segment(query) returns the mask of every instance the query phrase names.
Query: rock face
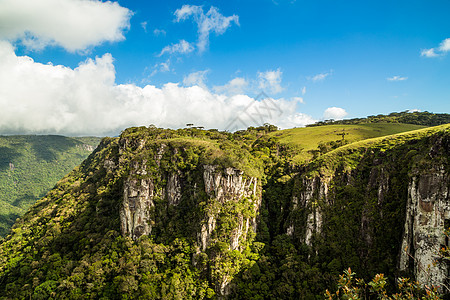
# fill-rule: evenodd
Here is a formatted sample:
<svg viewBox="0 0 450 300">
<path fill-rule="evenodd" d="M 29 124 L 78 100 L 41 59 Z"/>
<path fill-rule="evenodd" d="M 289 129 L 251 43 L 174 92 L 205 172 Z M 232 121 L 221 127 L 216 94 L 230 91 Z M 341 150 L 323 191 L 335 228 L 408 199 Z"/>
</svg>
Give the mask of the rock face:
<svg viewBox="0 0 450 300">
<path fill-rule="evenodd" d="M 144 156 L 130 161 L 122 160 L 121 165 L 129 170 L 124 180 L 123 189 L 123 199 L 120 209 L 120 221 L 122 235 L 138 240 L 142 235 L 151 235 L 155 232 L 164 233 L 167 228 L 155 227 L 158 219 L 164 219 L 169 208 L 175 211 L 179 210 L 193 211 L 197 205 L 205 207 L 199 220 L 191 219 L 192 224 L 185 224 L 194 228 L 190 234 L 195 238 L 198 249 L 197 254 L 206 253 L 211 264 L 209 268 L 216 292 L 220 295 L 227 295 L 230 291 L 229 285 L 234 275 L 240 269 L 222 270 L 223 256 L 207 249 L 226 244 L 229 251 L 235 250 L 242 251 L 255 235 L 250 236 L 249 231 L 256 232 L 256 217 L 261 205 L 261 188 L 259 180 L 255 177 L 246 177 L 243 171 L 230 167 L 224 168 L 218 165 L 200 165 L 193 171 L 163 170 L 163 160 L 169 156 L 170 160 L 182 150 L 162 144 L 156 150 L 153 157 Z M 130 147 L 129 142 L 124 140 L 121 152 L 125 153 L 126 147 Z M 145 149 L 145 143 L 138 143 L 134 146 L 138 149 Z M 115 166 L 113 162 L 107 162 L 104 167 L 112 168 Z M 232 228 L 223 229 L 226 224 L 234 224 Z M 240 205 L 247 214 L 235 208 Z M 151 172 L 149 166 L 155 167 L 156 171 Z M 207 200 L 200 203 L 200 199 Z M 193 205 L 187 209 L 186 205 Z M 188 204 L 186 199 L 190 199 Z"/>
<path fill-rule="evenodd" d="M 154 186 L 153 181 L 149 178 L 137 179 L 135 175 L 146 175 L 145 162 L 143 165 L 135 164 L 129 177 L 125 181 L 123 191 L 123 200 L 120 212 L 120 216 L 121 230 L 123 235 L 128 236 L 135 240 L 141 236 L 150 234 L 152 229 L 152 221 L 150 215 L 150 210 L 154 205 L 153 199 L 154 195 Z"/>
<path fill-rule="evenodd" d="M 444 245 L 449 247 L 449 239 L 443 234 L 444 229 L 448 229 L 450 217 L 450 197 L 449 193 L 450 179 L 449 175 L 443 166 L 437 166 L 435 169 L 428 170 L 428 174 L 421 174 L 416 170 L 416 175 L 411 178 L 408 189 L 408 198 L 406 212 L 406 219 L 399 265 L 401 270 L 406 270 L 412 261 L 414 268 L 414 272 L 418 281 L 424 284 L 440 286 L 444 284 L 449 272 L 448 265 L 438 261 L 438 257 L 439 249 Z"/>
<path fill-rule="evenodd" d="M 204 167 L 203 178 L 205 187 L 205 191 L 210 199 L 214 199 L 222 204 L 228 201 L 238 201 L 243 198 L 250 198 L 254 199 L 253 206 L 255 213 L 259 211 L 261 200 L 257 193 L 258 182 L 257 178 L 252 177 L 244 179 L 242 171 L 231 168 L 226 168 L 223 173 L 217 166 L 205 165 Z M 251 218 L 245 218 L 240 214 L 238 214 L 238 225 L 231 234 L 230 245 L 230 250 L 241 250 L 239 242 L 240 238 L 245 238 L 250 227 L 256 233 L 256 216 Z M 220 209 L 214 212 L 209 212 L 206 217 L 207 219 L 202 225 L 198 240 L 201 250 L 204 251 L 209 246 L 212 234 L 216 226 L 217 215 L 220 213 Z"/>
<path fill-rule="evenodd" d="M 300 241 L 314 249 L 324 245 L 330 246 L 333 242 L 327 243 L 328 238 L 339 244 L 336 229 L 349 226 L 343 237 L 351 251 L 364 260 L 376 257 L 373 248 L 385 247 L 386 255 L 393 249 L 386 260 L 395 262 L 401 274 L 413 274 L 416 280 L 423 284 L 442 287 L 449 279 L 450 266 L 439 257 L 439 250 L 444 246 L 450 246 L 449 237 L 445 237 L 444 230 L 450 228 L 450 177 L 448 164 L 450 151 L 448 143 L 439 138 L 430 141 L 420 155 L 416 156 L 412 162 L 410 158 L 403 160 L 406 154 L 417 155 L 417 151 L 404 146 L 405 150 L 399 149 L 393 158 L 387 157 L 383 152 L 367 151 L 361 158 L 361 162 L 352 169 L 336 169 L 327 175 L 317 174 L 309 177 L 299 173 L 297 180 L 297 186 L 291 198 L 292 215 L 300 215 L 296 211 L 303 211 L 303 222 L 291 217 L 285 227 L 286 234 L 293 237 L 300 237 Z M 398 226 L 396 230 L 391 229 L 392 225 Z M 384 235 L 389 236 L 383 240 Z"/>
</svg>

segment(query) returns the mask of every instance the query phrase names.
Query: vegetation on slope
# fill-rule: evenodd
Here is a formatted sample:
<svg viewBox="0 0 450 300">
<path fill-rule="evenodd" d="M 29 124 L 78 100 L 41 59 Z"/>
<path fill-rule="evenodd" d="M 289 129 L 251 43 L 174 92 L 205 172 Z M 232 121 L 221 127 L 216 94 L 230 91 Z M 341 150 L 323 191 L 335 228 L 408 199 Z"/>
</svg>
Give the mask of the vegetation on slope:
<svg viewBox="0 0 450 300">
<path fill-rule="evenodd" d="M 206 163 L 224 167 L 238 167 L 253 175 L 262 174 L 261 165 L 245 148 L 245 144 L 237 142 L 231 143 L 228 134 L 191 129 L 174 131 L 151 128 L 130 128 L 123 132 L 120 139 L 104 139 L 98 149 L 78 168 L 58 183 L 54 189 L 29 210 L 12 229 L 13 234 L 7 237 L 0 247 L 0 288 L 3 297 L 17 299 L 25 298 L 44 299 L 52 298 L 69 299 L 98 298 L 116 299 L 157 298 L 198 299 L 214 297 L 217 288 L 212 284 L 226 274 L 232 274 L 258 257 L 256 245 L 251 245 L 252 236 L 240 243 L 244 251 L 230 250 L 228 246 L 231 228 L 235 226 L 236 216 L 246 217 L 255 213 L 246 198 L 236 203 L 219 203 L 213 199 L 207 203 L 202 180 L 202 168 Z M 156 191 L 163 187 L 169 172 L 183 172 L 185 191 L 176 209 L 155 198 L 153 232 L 152 236 L 144 236 L 135 242 L 121 235 L 119 223 L 119 210 L 123 195 L 124 181 L 135 164 L 158 154 L 163 144 L 169 150 L 162 156 L 158 166 L 152 161 L 148 162 L 145 176 L 152 178 Z M 217 231 L 205 253 L 199 253 L 195 244 L 201 215 L 209 214 L 218 205 Z M 119 165 L 116 169 L 110 169 L 106 161 Z"/>
<path fill-rule="evenodd" d="M 320 126 L 332 124 L 348 125 L 355 124 L 380 123 L 400 123 L 421 125 L 428 126 L 436 126 L 450 123 L 450 114 L 442 113 L 441 114 L 426 112 L 417 112 L 405 111 L 403 112 L 395 112 L 388 115 L 383 115 L 369 116 L 366 118 L 360 118 L 340 120 L 331 120 L 321 121 L 314 124 L 307 125 L 311 127 L 316 126 Z"/>
<path fill-rule="evenodd" d="M 97 145 L 100 139 L 91 137 L 71 138 L 59 136 L 34 136 L 0 136 L 0 236 L 5 236 L 17 218 L 23 214 L 33 204 L 47 193 L 55 184 L 59 180 L 87 157 Z"/>
<path fill-rule="evenodd" d="M 419 129 L 426 127 L 422 125 L 383 123 L 375 123 L 373 124 L 341 125 L 330 125 L 317 127 L 295 128 L 272 133 L 270 135 L 278 144 L 287 146 L 295 151 L 292 159 L 296 164 L 300 164 L 309 161 L 314 158 L 331 150 L 340 146 L 358 141 L 377 137 L 386 136 L 394 134 Z"/>
<path fill-rule="evenodd" d="M 399 273 L 397 265 L 404 225 L 406 203 L 410 178 L 420 173 L 432 172 L 443 166 L 450 172 L 450 124 L 401 134 L 362 141 L 341 147 L 318 158 L 295 172 L 289 164 L 278 164 L 277 169 L 264 187 L 263 202 L 265 210 L 261 212 L 261 223 L 256 239 L 265 244 L 259 260 L 250 268 L 241 272 L 234 282 L 237 287 L 234 298 L 261 298 L 310 299 L 321 298 L 325 288 L 334 287 L 338 277 L 343 269 L 350 267 L 368 281 L 378 273 L 384 273 L 388 279 L 388 287 L 391 291 L 395 286 L 395 278 L 402 276 L 413 277 L 413 273 Z M 312 246 L 308 247 L 304 242 L 308 214 L 318 209 L 322 212 L 322 231 L 312 236 Z M 309 189 L 314 190 L 314 185 L 316 189 L 307 206 L 294 205 L 292 198 Z M 327 197 L 320 193 L 320 181 L 326 182 L 329 188 Z M 380 186 L 389 186 L 381 198 L 379 197 Z M 286 234 L 291 226 L 297 229 L 290 235 Z"/>
<path fill-rule="evenodd" d="M 0 297 L 11 299 L 34 298 L 85 299 L 89 298 L 126 299 L 149 298 L 201 299 L 218 297 L 215 281 L 222 276 L 233 274 L 230 298 L 243 299 L 322 299 L 325 289 L 333 286 L 342 270 L 350 266 L 365 278 L 372 278 L 376 272 L 384 272 L 390 278 L 394 278 L 404 209 L 405 192 L 412 167 L 428 168 L 430 149 L 438 138 L 450 141 L 449 126 L 419 130 L 413 132 L 348 144 L 352 141 L 415 128 L 403 124 L 397 129 L 385 124 L 328 128 L 329 138 L 324 140 L 325 132 L 308 141 L 301 138 L 301 129 L 278 132 L 271 125 L 230 133 L 195 129 L 169 130 L 154 128 L 131 128 L 124 131 L 120 139 L 104 139 L 99 148 L 78 168 L 58 183 L 56 187 L 25 214 L 13 228 L 12 232 L 0 246 Z M 180 210 L 175 210 L 162 201 L 156 201 L 154 211 L 154 233 L 134 241 L 120 233 L 119 210 L 123 195 L 124 179 L 134 164 L 155 156 L 163 143 L 170 149 L 157 167 L 153 162 L 147 165 L 147 175 L 161 188 L 168 172 L 180 172 L 186 179 Z M 213 164 L 223 168 L 233 167 L 244 171 L 246 175 L 261 178 L 263 191 L 257 232 L 241 241 L 242 251 L 230 250 L 226 244 L 238 218 L 253 214 L 246 201 L 222 204 L 206 201 L 200 171 L 204 164 Z M 311 206 L 293 206 L 292 197 L 305 190 L 304 181 L 316 176 L 332 178 L 330 185 L 331 206 L 316 194 Z M 204 253 L 197 250 L 195 233 L 200 225 L 199 216 L 207 214 L 209 210 L 216 210 L 218 224 L 213 243 Z M 320 207 L 324 214 L 323 232 L 312 237 L 312 247 L 305 244 L 305 230 L 296 230 L 290 235 L 286 234 L 288 226 L 294 224 L 297 229 L 305 225 L 307 216 L 314 207 Z M 376 189 L 369 176 L 374 169 L 388 173 L 394 193 L 387 195 L 381 206 L 376 202 Z M 447 157 L 444 148 L 435 149 L 435 157 L 448 166 Z M 291 156 L 309 152 L 307 157 L 293 160 Z M 108 164 L 117 165 L 117 169 L 108 168 Z M 340 136 L 342 129 L 350 134 Z M 351 179 L 352 185 L 345 184 Z"/>
</svg>

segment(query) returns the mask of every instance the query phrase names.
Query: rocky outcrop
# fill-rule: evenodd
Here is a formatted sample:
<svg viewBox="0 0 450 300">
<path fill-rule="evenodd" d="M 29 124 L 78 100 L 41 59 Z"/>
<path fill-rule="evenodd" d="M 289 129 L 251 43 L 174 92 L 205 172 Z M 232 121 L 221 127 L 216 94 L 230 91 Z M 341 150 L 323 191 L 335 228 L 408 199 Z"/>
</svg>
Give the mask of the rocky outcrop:
<svg viewBox="0 0 450 300">
<path fill-rule="evenodd" d="M 450 197 L 449 193 L 450 177 L 443 166 L 438 166 L 433 169 L 429 170 L 425 173 L 415 170 L 416 175 L 411 178 L 408 190 L 408 198 L 406 210 L 406 219 L 399 264 L 400 270 L 407 270 L 411 262 L 414 266 L 414 272 L 417 280 L 421 283 L 431 285 L 442 286 L 445 282 L 448 275 L 449 269 L 447 264 L 439 260 L 439 249 L 443 246 L 449 246 L 449 242 L 444 233 L 445 226 L 449 226 L 448 222 L 450 219 Z"/>
<path fill-rule="evenodd" d="M 139 179 L 139 175 L 143 176 L 147 175 L 146 167 L 146 163 L 145 161 L 140 164 L 135 161 L 129 174 L 124 183 L 122 205 L 120 211 L 120 216 L 121 230 L 123 235 L 128 236 L 135 240 L 141 236 L 150 234 L 152 229 L 152 222 L 150 214 L 150 208 L 154 206 L 153 198 L 154 196 L 154 184 L 151 178 L 143 178 Z"/>
<path fill-rule="evenodd" d="M 210 199 L 214 199 L 223 204 L 228 201 L 238 201 L 244 197 L 253 199 L 253 208 L 256 214 L 261 204 L 261 199 L 257 192 L 258 182 L 257 178 L 252 177 L 248 178 L 244 178 L 242 171 L 232 168 L 227 168 L 223 171 L 218 166 L 208 165 L 204 166 L 203 176 L 205 191 Z M 256 217 L 250 218 L 245 218 L 240 214 L 237 215 L 238 223 L 237 228 L 234 228 L 231 234 L 230 245 L 231 250 L 240 249 L 239 244 L 239 240 L 247 235 L 249 229 L 252 228 L 256 233 Z M 209 246 L 212 234 L 215 229 L 217 216 L 220 212 L 220 206 L 214 211 L 208 211 L 206 218 L 202 225 L 198 238 L 198 242 L 203 252 Z"/>
<path fill-rule="evenodd" d="M 291 202 L 292 202 L 292 210 L 301 209 L 305 209 L 308 211 L 305 224 L 302 228 L 295 228 L 295 225 L 291 222 L 287 228 L 286 233 L 291 236 L 293 235 L 296 230 L 303 230 L 304 232 L 302 241 L 309 246 L 312 246 L 312 238 L 315 233 L 320 233 L 323 221 L 322 210 L 318 202 L 329 203 L 328 194 L 330 178 L 322 178 L 318 176 L 313 178 L 301 178 L 301 188 L 298 192 L 293 194 Z"/>
</svg>

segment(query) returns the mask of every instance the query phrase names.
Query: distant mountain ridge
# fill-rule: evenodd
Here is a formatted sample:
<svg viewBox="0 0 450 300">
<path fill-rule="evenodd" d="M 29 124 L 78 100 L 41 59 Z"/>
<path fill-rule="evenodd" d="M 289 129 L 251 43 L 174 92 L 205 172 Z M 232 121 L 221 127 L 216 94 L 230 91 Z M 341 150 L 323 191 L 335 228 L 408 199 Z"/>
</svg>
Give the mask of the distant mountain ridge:
<svg viewBox="0 0 450 300">
<path fill-rule="evenodd" d="M 6 235 L 15 220 L 23 214 L 32 205 L 41 198 L 64 176 L 83 161 L 98 145 L 100 138 L 94 137 L 67 137 L 55 135 L 11 135 L 9 136 L 0 136 L 0 236 Z"/>
</svg>

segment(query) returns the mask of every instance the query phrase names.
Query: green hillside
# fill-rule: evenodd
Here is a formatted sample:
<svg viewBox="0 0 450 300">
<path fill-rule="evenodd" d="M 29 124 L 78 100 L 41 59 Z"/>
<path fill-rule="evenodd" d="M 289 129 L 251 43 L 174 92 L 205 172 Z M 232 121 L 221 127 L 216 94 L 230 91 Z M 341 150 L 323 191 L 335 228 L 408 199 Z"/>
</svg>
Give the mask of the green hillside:
<svg viewBox="0 0 450 300">
<path fill-rule="evenodd" d="M 82 137 L 74 138 L 52 135 L 45 136 L 33 135 L 25 136 L 0 136 L 0 236 L 4 236 L 17 218 L 23 214 L 37 200 L 43 197 L 55 184 L 59 180 L 87 157 L 98 144 L 101 138 L 89 137 Z"/>
<path fill-rule="evenodd" d="M 94 152 L 31 208 L 16 224 L 0 246 L 0 294 L 7 299 L 209 299 L 322 299 L 326 288 L 334 290 L 339 274 L 349 266 L 367 280 L 379 272 L 386 274 L 390 288 L 398 276 L 414 276 L 414 260 L 402 270 L 398 270 L 408 199 L 408 191 L 417 181 L 420 195 L 444 189 L 449 185 L 448 176 L 434 176 L 436 170 L 449 174 L 450 125 L 426 128 L 405 125 L 369 124 L 356 126 L 336 125 L 276 132 L 270 125 L 233 133 L 193 129 L 174 130 L 141 127 L 126 129 L 119 138 L 105 138 Z M 423 226 L 444 226 L 439 221 L 428 225 L 423 218 Z M 292 153 L 300 156 L 296 165 L 292 159 Z M 417 128 L 421 129 L 390 135 L 384 135 Z M 428 189 L 424 183 L 432 184 L 433 189 Z"/>
<path fill-rule="evenodd" d="M 282 145 L 286 145 L 294 151 L 293 161 L 297 163 L 301 163 L 311 159 L 316 156 L 321 151 L 331 150 L 340 146 L 362 140 L 389 135 L 424 128 L 427 126 L 420 125 L 392 123 L 370 123 L 368 124 L 342 125 L 333 125 L 299 128 L 289 129 L 276 132 L 272 132 L 269 136 L 274 138 L 276 142 Z"/>
</svg>

